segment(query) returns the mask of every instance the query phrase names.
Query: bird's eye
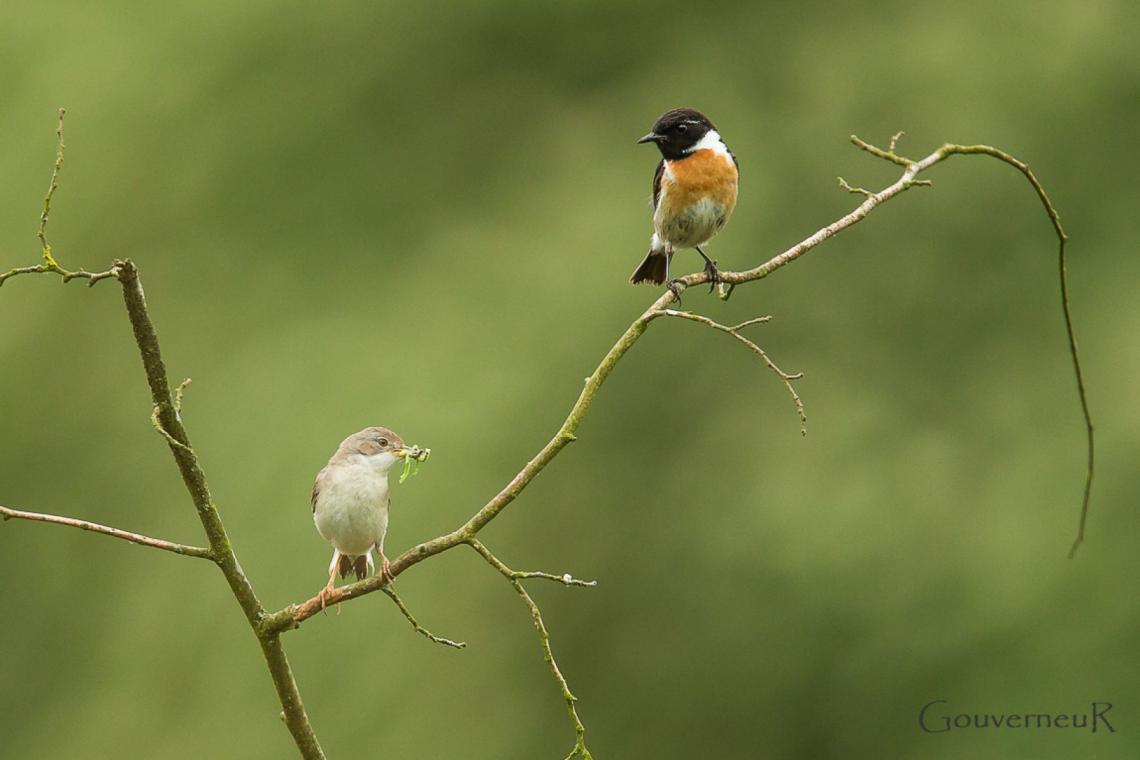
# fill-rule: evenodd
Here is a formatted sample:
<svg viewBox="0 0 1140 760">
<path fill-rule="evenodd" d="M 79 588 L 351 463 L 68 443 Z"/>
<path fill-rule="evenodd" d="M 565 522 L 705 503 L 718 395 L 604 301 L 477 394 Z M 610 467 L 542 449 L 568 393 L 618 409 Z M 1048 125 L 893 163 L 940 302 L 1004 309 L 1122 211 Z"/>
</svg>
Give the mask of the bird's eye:
<svg viewBox="0 0 1140 760">
<path fill-rule="evenodd" d="M 680 123 L 675 127 L 676 133 L 682 134 L 686 133 L 688 128 L 685 123 Z"/>
<path fill-rule="evenodd" d="M 388 447 L 390 442 L 387 438 L 378 438 L 377 441 L 378 445 L 384 448 Z"/>
</svg>

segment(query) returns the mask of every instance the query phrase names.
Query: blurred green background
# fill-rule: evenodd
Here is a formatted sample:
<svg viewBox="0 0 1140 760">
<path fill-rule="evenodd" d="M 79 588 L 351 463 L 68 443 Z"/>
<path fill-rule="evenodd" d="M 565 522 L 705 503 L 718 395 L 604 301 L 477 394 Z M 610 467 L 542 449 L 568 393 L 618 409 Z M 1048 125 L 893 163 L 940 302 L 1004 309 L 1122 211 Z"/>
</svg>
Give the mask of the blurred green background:
<svg viewBox="0 0 1140 760">
<path fill-rule="evenodd" d="M 95 269 L 125 255 L 139 263 L 172 378 L 193 377 L 184 416 L 244 567 L 271 608 L 309 597 L 321 586 L 330 551 L 310 524 L 311 479 L 346 434 L 379 423 L 436 452 L 418 478 L 394 489 L 390 554 L 457 526 L 496 492 L 554 431 L 604 351 L 656 294 L 625 282 L 647 246 L 654 149 L 634 144 L 664 109 L 689 104 L 710 114 L 741 161 L 742 192 L 733 222 L 708 250 L 728 269 L 758 264 L 856 205 L 834 178 L 881 188 L 899 172 L 847 144 L 851 132 L 880 144 L 904 128 L 901 152 L 918 158 L 945 141 L 992 143 L 1028 161 L 1050 191 L 1071 236 L 1072 299 L 1099 436 L 1098 473 L 1087 542 L 1073 562 L 1064 558 L 1077 524 L 1085 445 L 1058 302 L 1054 238 L 1037 200 L 1016 171 L 985 158 L 955 158 L 853 229 L 725 304 L 694 290 L 684 303 L 726 323 L 772 313 L 754 337 L 786 370 L 800 370 L 810 430 L 804 439 L 783 388 L 728 338 L 688 323 L 656 323 L 618 367 L 569 448 L 483 535 L 508 564 L 599 579 L 596 590 L 533 585 L 598 758 L 1125 758 L 1140 752 L 1140 616 L 1133 592 L 1140 576 L 1137 197 L 1140 73 L 1135 2 L 796 3 L 64 3 L 13 1 L 0 5 L 0 270 L 38 261 L 34 232 L 54 153 L 56 107 L 67 106 L 67 155 L 48 233 L 62 264 Z M 208 565 L 61 528 L 12 521 L 0 525 L 0 757 L 282 758 L 295 755 L 256 645 L 219 574 Z M 454 550 L 401 576 L 398 587 L 423 624 L 470 647 L 455 653 L 419 638 L 381 594 L 351 603 L 285 637 L 310 715 L 329 757 L 558 758 L 573 738 L 526 612 L 507 585 L 472 553 Z M 172 461 L 148 422 L 149 397 L 117 289 L 24 276 L 0 291 L 0 504 L 77 516 L 192 544 L 204 540 Z M 1092 700 L 1112 702 L 1116 733 L 1058 730 L 920 732 L 918 710 L 938 698 L 953 712 L 1088 712 Z"/>
</svg>

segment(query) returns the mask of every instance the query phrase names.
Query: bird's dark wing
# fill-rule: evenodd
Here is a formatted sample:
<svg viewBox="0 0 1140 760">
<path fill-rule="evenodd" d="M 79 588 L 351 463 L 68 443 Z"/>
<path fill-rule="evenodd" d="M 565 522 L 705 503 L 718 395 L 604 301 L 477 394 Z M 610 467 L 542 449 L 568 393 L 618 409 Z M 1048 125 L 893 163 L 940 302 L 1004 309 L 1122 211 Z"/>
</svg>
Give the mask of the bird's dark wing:
<svg viewBox="0 0 1140 760">
<path fill-rule="evenodd" d="M 311 496 L 311 510 L 315 515 L 315 508 L 316 502 L 319 496 L 320 490 L 321 477 L 326 470 L 322 469 L 315 480 Z"/>
<path fill-rule="evenodd" d="M 655 211 L 658 204 L 661 188 L 661 182 L 665 166 L 665 161 L 663 158 L 657 165 L 653 181 L 653 207 Z"/>
<path fill-rule="evenodd" d="M 739 163 L 736 156 L 731 150 L 726 148 L 731 157 L 739 172 Z"/>
</svg>

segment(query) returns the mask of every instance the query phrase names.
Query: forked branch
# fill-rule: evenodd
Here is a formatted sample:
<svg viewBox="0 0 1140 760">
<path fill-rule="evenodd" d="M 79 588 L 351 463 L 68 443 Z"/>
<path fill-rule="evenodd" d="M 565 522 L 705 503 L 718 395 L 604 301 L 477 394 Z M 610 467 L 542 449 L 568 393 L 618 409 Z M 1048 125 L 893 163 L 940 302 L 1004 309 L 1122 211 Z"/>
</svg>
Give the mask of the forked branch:
<svg viewBox="0 0 1140 760">
<path fill-rule="evenodd" d="M 67 283 L 73 279 L 86 279 L 91 287 L 97 282 L 116 276 L 114 268 L 101 272 L 90 272 L 82 269 L 71 271 L 65 269 L 58 264 L 54 258 L 51 245 L 47 242 L 46 231 L 53 197 L 58 186 L 59 175 L 63 165 L 65 146 L 63 136 L 65 109 L 61 108 L 58 112 L 57 141 L 57 150 L 48 190 L 45 195 L 37 232 L 41 248 L 41 263 L 33 266 L 19 267 L 0 274 L 0 287 L 11 277 L 23 274 L 53 273 L 61 276 L 63 282 Z"/>
<path fill-rule="evenodd" d="M 734 326 L 726 326 L 707 317 L 689 312 L 669 309 L 659 311 L 659 316 L 679 318 L 702 324 L 729 335 L 746 346 L 749 350 L 758 355 L 765 364 L 781 381 L 791 398 L 800 421 L 801 435 L 806 435 L 806 417 L 802 400 L 792 385 L 792 381 L 803 378 L 803 373 L 787 373 L 774 363 L 765 351 L 752 341 L 741 334 L 740 330 L 749 326 L 770 321 L 771 317 L 767 316 L 751 319 Z"/>
<path fill-rule="evenodd" d="M 570 586 L 573 579 L 568 575 L 560 577 L 545 573 L 529 573 L 514 571 L 497 558 L 489 549 L 477 539 L 473 537 L 464 542 L 469 545 L 507 580 L 528 609 L 539 638 L 543 656 L 560 688 L 571 721 L 575 730 L 575 745 L 565 760 L 571 760 L 576 757 L 585 760 L 592 760 L 592 756 L 585 743 L 585 728 L 578 715 L 576 707 L 577 699 L 570 690 L 569 686 L 554 657 L 550 644 L 550 638 L 539 608 L 522 584 L 521 579 L 536 577 L 559 580 Z M 580 582 L 575 585 L 592 586 L 596 582 Z"/>
</svg>

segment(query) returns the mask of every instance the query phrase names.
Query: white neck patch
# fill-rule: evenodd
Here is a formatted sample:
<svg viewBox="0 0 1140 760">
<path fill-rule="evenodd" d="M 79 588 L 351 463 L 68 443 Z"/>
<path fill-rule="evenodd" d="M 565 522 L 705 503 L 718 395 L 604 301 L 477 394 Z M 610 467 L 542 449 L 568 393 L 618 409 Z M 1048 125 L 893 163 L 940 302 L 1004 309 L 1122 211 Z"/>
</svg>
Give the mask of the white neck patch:
<svg viewBox="0 0 1140 760">
<path fill-rule="evenodd" d="M 730 155 L 729 151 L 718 132 L 715 130 L 710 129 L 701 139 L 685 152 L 689 154 L 706 149 L 711 150 L 715 153 L 726 156 Z"/>
</svg>

